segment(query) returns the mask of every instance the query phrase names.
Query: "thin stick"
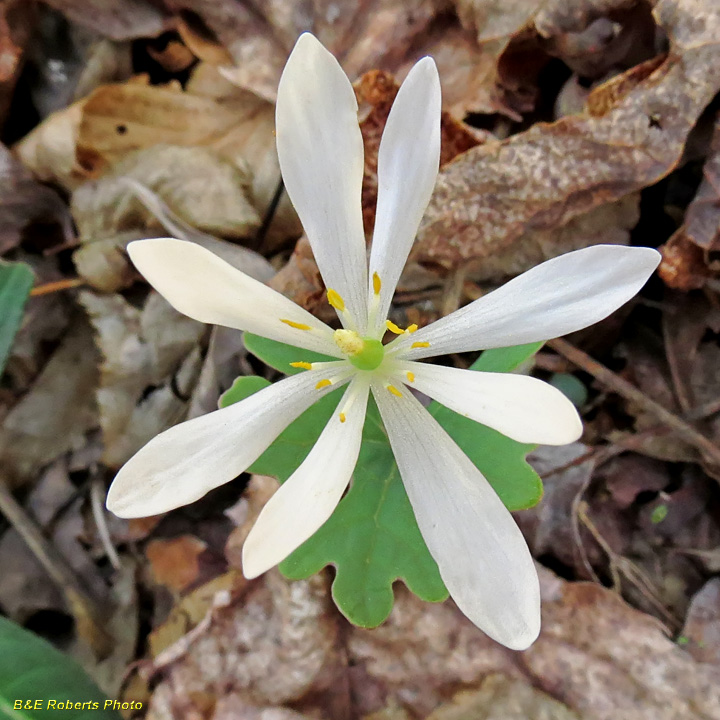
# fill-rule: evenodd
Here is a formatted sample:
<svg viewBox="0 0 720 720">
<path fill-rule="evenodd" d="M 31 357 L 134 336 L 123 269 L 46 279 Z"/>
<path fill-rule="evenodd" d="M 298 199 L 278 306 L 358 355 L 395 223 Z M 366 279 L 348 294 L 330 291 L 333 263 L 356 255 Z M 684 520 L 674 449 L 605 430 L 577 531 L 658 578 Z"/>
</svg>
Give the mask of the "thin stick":
<svg viewBox="0 0 720 720">
<path fill-rule="evenodd" d="M 637 388 L 582 351 L 562 339 L 556 339 L 548 342 L 549 346 L 557 352 L 594 377 L 605 386 L 646 410 L 653 415 L 664 425 L 670 428 L 680 437 L 701 451 L 713 463 L 720 466 L 720 448 L 708 438 L 696 430 L 677 415 L 671 412 L 650 398 Z"/>
<path fill-rule="evenodd" d="M 30 292 L 30 296 L 40 296 L 85 285 L 86 281 L 82 278 L 69 278 L 43 284 L 35 287 Z"/>
<path fill-rule="evenodd" d="M 109 561 L 115 570 L 121 570 L 121 563 L 116 550 L 112 542 L 104 509 L 104 499 L 105 491 L 102 481 L 98 478 L 94 478 L 91 483 L 90 488 L 90 499 L 92 512 L 101 542 L 104 548 Z"/>
</svg>

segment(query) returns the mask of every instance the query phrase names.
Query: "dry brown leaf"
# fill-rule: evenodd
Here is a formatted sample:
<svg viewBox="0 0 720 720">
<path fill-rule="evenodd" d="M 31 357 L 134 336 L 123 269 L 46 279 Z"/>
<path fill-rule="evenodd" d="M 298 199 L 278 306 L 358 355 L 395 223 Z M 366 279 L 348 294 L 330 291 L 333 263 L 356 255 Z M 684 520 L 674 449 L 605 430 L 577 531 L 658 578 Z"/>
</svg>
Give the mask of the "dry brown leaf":
<svg viewBox="0 0 720 720">
<path fill-rule="evenodd" d="M 274 101 L 281 71 L 297 36 L 306 29 L 312 31 L 329 50 L 338 56 L 351 80 L 375 68 L 396 73 L 400 79 L 421 56 L 432 53 L 439 67 L 445 107 L 461 117 L 467 112 L 493 112 L 506 110 L 495 94 L 496 61 L 512 35 L 520 30 L 538 2 L 514 3 L 523 7 L 520 12 L 509 14 L 506 7 L 491 0 L 474 2 L 476 18 L 485 13 L 481 29 L 461 25 L 450 0 L 389 0 L 322 2 L 310 8 L 299 2 L 272 2 L 259 6 L 250 3 L 225 0 L 184 0 L 182 7 L 195 13 L 212 31 L 233 57 L 236 66 L 228 74 L 238 86 L 251 90 L 261 97 Z M 487 42 L 499 29 L 504 36 L 492 42 Z"/>
<path fill-rule="evenodd" d="M 686 641 L 686 647 L 689 653 L 698 661 L 720 665 L 720 578 L 712 578 L 695 595 L 691 601 L 686 621 L 681 635 Z"/>
<path fill-rule="evenodd" d="M 87 174 L 78 164 L 76 158 L 76 144 L 83 113 L 84 100 L 80 100 L 66 108 L 53 113 L 14 146 L 13 150 L 27 167 L 42 181 L 52 181 L 71 191 L 87 178 Z"/>
<path fill-rule="evenodd" d="M 119 467 L 155 435 L 181 420 L 186 409 L 186 401 L 176 394 L 173 382 L 180 393 L 186 393 L 193 387 L 200 369 L 198 344 L 205 331 L 205 326 L 178 313 L 157 293 L 151 293 L 141 312 L 118 295 L 102 296 L 84 290 L 78 298 L 88 313 L 96 333 L 96 341 L 104 358 L 100 368 L 101 375 L 97 398 L 104 443 L 103 461 L 110 467 Z"/>
<path fill-rule="evenodd" d="M 0 455 L 4 471 L 13 479 L 24 482 L 33 478 L 38 470 L 63 453 L 84 444 L 86 432 L 98 425 L 98 412 L 94 395 L 97 384 L 97 357 L 90 328 L 78 318 L 37 379 L 32 388 L 13 408 L 4 420 L 0 435 Z"/>
<path fill-rule="evenodd" d="M 579 716 L 561 703 L 523 681 L 502 675 L 489 675 L 482 683 L 478 691 L 463 691 L 454 696 L 450 702 L 440 707 L 429 715 L 426 720 L 579 720 Z"/>
<path fill-rule="evenodd" d="M 31 175 L 13 156 L 7 148 L 0 144 L 0 255 L 17 246 L 34 224 L 42 224 L 44 236 L 48 234 L 48 226 L 58 226 L 60 240 L 68 240 L 72 235 L 71 223 L 67 207 L 56 192 L 34 180 Z"/>
<path fill-rule="evenodd" d="M 468 260 L 484 258 L 513 246 L 524 232 L 557 229 L 582 214 L 658 181 L 672 170 L 680 160 L 687 135 L 720 86 L 720 78 L 706 70 L 720 62 L 720 7 L 695 0 L 661 0 L 654 10 L 655 18 L 671 39 L 671 53 L 662 65 L 601 117 L 572 116 L 548 125 L 539 124 L 503 142 L 493 143 L 470 150 L 442 171 L 419 233 L 418 258 L 454 267 Z"/>
<path fill-rule="evenodd" d="M 26 49 L 33 36 L 37 19 L 37 9 L 34 4 L 25 0 L 5 0 L 0 6 L 0 128 L 3 125 L 11 102 L 16 84 L 21 72 Z"/>
<path fill-rule="evenodd" d="M 304 582 L 287 582 L 273 571 L 248 585 L 228 606 L 214 611 L 200 630 L 163 669 L 163 675 L 152 698 L 149 717 L 156 720 L 198 712 L 213 720 L 228 717 L 225 710 L 232 706 L 241 717 L 272 717 L 271 711 L 294 709 L 320 720 L 339 720 L 346 717 L 456 719 L 463 705 L 475 708 L 467 717 L 579 718 L 583 720 L 715 720 L 720 717 L 720 695 L 714 666 L 698 662 L 666 637 L 655 619 L 629 607 L 618 596 L 597 584 L 565 582 L 542 568 L 543 630 L 537 642 L 525 653 L 512 652 L 489 640 L 450 603 L 424 604 L 400 586 L 395 607 L 387 622 L 373 631 L 350 627 L 344 634 L 345 649 L 338 653 L 337 616 L 328 613 L 328 587 L 320 576 Z M 483 715 L 482 705 L 494 697 L 493 707 L 507 714 Z M 469 694 L 457 696 L 460 687 Z"/>
<path fill-rule="evenodd" d="M 207 548 L 207 544 L 193 535 L 184 535 L 169 539 L 159 539 L 151 541 L 146 547 L 145 552 L 155 581 L 159 584 L 167 587 L 174 591 L 181 592 L 197 582 L 200 572 L 200 557 Z"/>
<path fill-rule="evenodd" d="M 682 290 L 688 290 L 703 287 L 707 279 L 718 272 L 717 264 L 711 263 L 708 253 L 720 249 L 720 114 L 716 120 L 708 157 L 703 168 L 703 179 L 694 198 L 688 206 L 684 223 L 670 239 L 662 246 L 663 260 L 659 269 L 660 276 L 670 287 Z"/>
<path fill-rule="evenodd" d="M 136 38 L 157 36 L 170 27 L 168 19 L 155 4 L 144 0 L 46 0 L 47 4 L 64 13 L 75 23 L 89 28 L 101 35 L 117 40 L 127 40 Z"/>
<path fill-rule="evenodd" d="M 138 199 L 127 179 L 138 181 L 155 193 L 166 203 L 171 211 L 192 227 L 211 234 L 238 238 L 251 236 L 260 225 L 260 218 L 248 199 L 250 187 L 250 170 L 243 164 L 233 164 L 219 156 L 217 152 L 204 147 L 187 147 L 159 144 L 129 154 L 98 180 L 88 182 L 77 189 L 72 198 L 72 211 L 82 242 L 110 236 L 128 230 L 152 226 L 155 218 Z"/>
</svg>

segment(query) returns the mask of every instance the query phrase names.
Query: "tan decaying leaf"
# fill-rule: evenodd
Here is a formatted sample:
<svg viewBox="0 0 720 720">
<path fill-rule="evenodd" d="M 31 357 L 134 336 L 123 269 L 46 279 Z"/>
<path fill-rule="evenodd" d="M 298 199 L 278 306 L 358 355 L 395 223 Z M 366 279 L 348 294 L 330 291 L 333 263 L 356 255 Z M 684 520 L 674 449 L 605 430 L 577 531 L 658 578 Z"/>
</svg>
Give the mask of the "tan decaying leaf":
<svg viewBox="0 0 720 720">
<path fill-rule="evenodd" d="M 177 313 L 158 293 L 151 293 L 141 312 L 118 295 L 101 296 L 85 290 L 80 297 L 96 332 L 96 341 L 104 359 L 100 367 L 101 376 L 97 396 L 104 446 L 103 460 L 109 467 L 118 467 L 158 433 L 181 420 L 186 409 L 186 400 L 178 396 L 189 392 L 197 379 L 201 364 L 198 345 L 206 326 Z M 146 395 L 148 387 L 154 388 Z"/>
<path fill-rule="evenodd" d="M 248 199 L 250 188 L 250 171 L 244 163 L 236 164 L 225 160 L 217 152 L 207 148 L 158 144 L 148 148 L 131 152 L 98 180 L 88 182 L 77 189 L 72 198 L 72 211 L 82 242 L 131 229 L 150 226 L 154 217 L 138 200 L 134 191 L 125 179 L 138 181 L 158 195 L 172 211 L 188 224 L 210 234 L 241 238 L 251 236 L 259 227 L 260 217 Z"/>
<path fill-rule="evenodd" d="M 661 1 L 654 9 L 656 19 L 670 37 L 671 51 L 665 62 L 602 116 L 583 115 L 564 118 L 552 124 L 539 124 L 502 142 L 489 143 L 469 151 L 442 172 L 418 236 L 418 257 L 452 267 L 471 259 L 484 258 L 514 244 L 524 232 L 559 228 L 581 214 L 654 183 L 674 169 L 681 157 L 686 137 L 699 116 L 720 87 L 720 77 L 706 70 L 720 62 L 720 7 L 695 0 Z"/>
<path fill-rule="evenodd" d="M 4 471 L 13 480 L 25 482 L 31 480 L 38 470 L 66 451 L 83 446 L 87 432 L 98 425 L 98 412 L 94 395 L 98 380 L 97 371 L 98 360 L 90 328 L 77 319 L 31 388 L 6 416 L 0 434 L 0 457 Z"/>
<path fill-rule="evenodd" d="M 14 151 L 22 161 L 34 174 L 39 180 L 56 182 L 67 190 L 72 190 L 87 179 L 87 174 L 76 161 L 76 149 L 78 133 L 83 112 L 84 100 L 79 100 L 65 109 L 54 112 L 13 147 Z"/>
<path fill-rule="evenodd" d="M 157 4 L 140 0 L 47 0 L 47 4 L 64 13 L 77 24 L 90 28 L 99 34 L 117 40 L 127 40 L 136 38 L 157 36 L 169 27 L 169 18 L 165 16 Z"/>
</svg>

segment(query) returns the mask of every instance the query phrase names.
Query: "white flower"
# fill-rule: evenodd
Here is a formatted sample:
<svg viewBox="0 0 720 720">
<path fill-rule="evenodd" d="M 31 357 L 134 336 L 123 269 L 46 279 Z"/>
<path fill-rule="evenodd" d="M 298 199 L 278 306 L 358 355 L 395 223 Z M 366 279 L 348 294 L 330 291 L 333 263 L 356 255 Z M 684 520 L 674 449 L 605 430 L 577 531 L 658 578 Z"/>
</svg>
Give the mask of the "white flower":
<svg viewBox="0 0 720 720">
<path fill-rule="evenodd" d="M 198 245 L 174 239 L 153 239 L 131 243 L 128 249 L 134 263 L 158 291 L 181 312 L 200 321 L 232 327 L 337 358 L 332 362 L 311 365 L 297 360 L 308 371 L 287 378 L 234 405 L 175 426 L 153 439 L 120 470 L 108 494 L 108 508 L 124 518 L 158 514 L 191 502 L 246 470 L 269 446 L 280 432 L 318 399 L 339 386 L 349 384 L 340 403 L 308 457 L 265 506 L 244 545 L 244 575 L 255 578 L 288 556 L 328 520 L 348 485 L 358 457 L 369 391 L 374 395 L 420 529 L 451 596 L 469 619 L 498 642 L 515 649 L 528 648 L 540 631 L 540 602 L 536 570 L 522 534 L 486 479 L 409 390 L 413 387 L 456 411 L 523 443 L 566 444 L 579 438 L 582 424 L 572 404 L 558 391 L 534 377 L 476 372 L 416 362 L 431 356 L 516 345 L 557 337 L 600 321 L 638 292 L 659 262 L 659 253 L 650 249 L 598 245 L 547 261 L 484 297 L 426 327 L 402 330 L 387 322 L 398 337 L 382 346 L 390 302 L 434 185 L 439 166 L 441 97 L 437 69 L 431 57 L 420 60 L 405 79 L 390 113 L 379 150 L 377 215 L 368 271 L 360 201 L 363 172 L 363 148 L 353 88 L 337 62 L 311 34 L 300 36 L 280 80 L 276 116 L 278 153 L 285 185 L 307 234 L 333 306 L 344 329 L 335 331 L 278 293 L 247 276 Z"/>
</svg>

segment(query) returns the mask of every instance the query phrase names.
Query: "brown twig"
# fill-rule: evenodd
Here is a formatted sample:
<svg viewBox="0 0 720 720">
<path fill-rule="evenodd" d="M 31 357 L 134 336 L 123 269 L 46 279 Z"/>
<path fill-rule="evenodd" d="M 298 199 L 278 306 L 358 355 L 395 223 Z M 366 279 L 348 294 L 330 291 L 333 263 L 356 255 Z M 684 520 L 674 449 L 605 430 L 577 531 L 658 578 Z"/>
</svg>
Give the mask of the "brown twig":
<svg viewBox="0 0 720 720">
<path fill-rule="evenodd" d="M 86 281 L 81 278 L 68 278 L 35 286 L 30 292 L 30 296 L 40 296 L 85 285 Z"/>
<path fill-rule="evenodd" d="M 102 618 L 104 614 L 100 604 L 92 598 L 80 584 L 72 570 L 64 559 L 44 536 L 36 523 L 16 500 L 8 488 L 4 479 L 0 477 L 0 511 L 22 538 L 33 554 L 62 592 L 66 600 L 69 609 L 76 621 L 79 633 L 89 642 L 98 657 L 106 656 L 112 648 L 112 640 L 103 627 Z"/>
<path fill-rule="evenodd" d="M 594 377 L 598 381 L 613 391 L 630 401 L 640 406 L 684 440 L 698 449 L 714 464 L 720 466 L 720 448 L 708 438 L 695 429 L 679 416 L 671 412 L 650 398 L 637 388 L 582 351 L 561 338 L 547 342 L 549 346 L 554 350 Z"/>
</svg>

